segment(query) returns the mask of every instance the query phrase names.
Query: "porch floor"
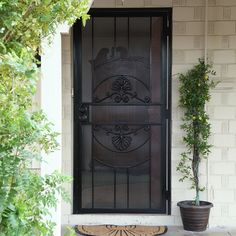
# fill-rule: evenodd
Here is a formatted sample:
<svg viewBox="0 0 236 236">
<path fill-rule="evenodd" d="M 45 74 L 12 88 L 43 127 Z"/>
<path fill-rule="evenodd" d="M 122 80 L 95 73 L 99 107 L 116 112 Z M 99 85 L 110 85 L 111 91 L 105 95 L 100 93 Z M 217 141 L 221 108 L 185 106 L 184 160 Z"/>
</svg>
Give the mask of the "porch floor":
<svg viewBox="0 0 236 236">
<path fill-rule="evenodd" d="M 224 227 L 217 227 L 209 229 L 204 232 L 198 232 L 200 233 L 186 231 L 181 227 L 168 227 L 168 232 L 165 234 L 163 235 L 168 236 L 204 236 L 236 236 L 236 228 L 232 229 Z"/>
<path fill-rule="evenodd" d="M 204 232 L 199 233 L 186 231 L 181 228 L 183 227 L 177 227 L 172 226 L 168 227 L 168 232 L 162 236 L 198 236 L 236 236 L 236 228 L 218 227 L 212 228 Z"/>
</svg>

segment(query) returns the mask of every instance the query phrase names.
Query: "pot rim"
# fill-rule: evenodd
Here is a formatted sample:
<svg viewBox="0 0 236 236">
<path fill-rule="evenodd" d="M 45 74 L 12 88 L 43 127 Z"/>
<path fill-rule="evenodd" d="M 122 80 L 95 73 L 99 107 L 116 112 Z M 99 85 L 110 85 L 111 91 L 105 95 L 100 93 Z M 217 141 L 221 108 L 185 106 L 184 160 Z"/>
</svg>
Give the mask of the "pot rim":
<svg viewBox="0 0 236 236">
<path fill-rule="evenodd" d="M 211 208 L 213 207 L 213 203 L 206 201 L 200 201 L 200 203 L 204 203 L 204 205 L 201 205 L 199 206 L 188 204 L 194 202 L 194 200 L 183 200 L 185 201 L 181 201 L 177 203 L 177 207 L 178 206 L 182 208 L 199 208 L 197 209 L 202 208 Z"/>
</svg>

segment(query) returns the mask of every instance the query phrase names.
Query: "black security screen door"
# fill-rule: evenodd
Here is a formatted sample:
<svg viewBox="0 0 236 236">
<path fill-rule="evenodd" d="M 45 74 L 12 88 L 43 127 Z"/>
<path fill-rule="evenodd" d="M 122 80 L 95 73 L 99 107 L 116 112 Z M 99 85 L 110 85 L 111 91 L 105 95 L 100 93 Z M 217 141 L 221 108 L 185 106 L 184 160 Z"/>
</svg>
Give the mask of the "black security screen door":
<svg viewBox="0 0 236 236">
<path fill-rule="evenodd" d="M 169 159 L 170 95 L 169 91 L 170 63 L 170 9 L 148 9 L 144 10 L 124 9 L 94 9 L 90 12 L 91 18 L 84 29 L 79 21 L 73 27 L 74 76 L 74 213 L 103 213 L 107 212 L 122 213 L 170 213 L 170 170 Z"/>
</svg>

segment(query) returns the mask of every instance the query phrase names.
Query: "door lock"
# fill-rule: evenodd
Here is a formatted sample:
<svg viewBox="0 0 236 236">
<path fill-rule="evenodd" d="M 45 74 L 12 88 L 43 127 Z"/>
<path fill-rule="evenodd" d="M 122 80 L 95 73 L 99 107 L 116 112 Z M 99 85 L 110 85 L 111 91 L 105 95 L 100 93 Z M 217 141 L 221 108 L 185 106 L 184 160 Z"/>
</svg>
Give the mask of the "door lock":
<svg viewBox="0 0 236 236">
<path fill-rule="evenodd" d="M 78 118 L 80 122 L 88 122 L 89 118 L 89 106 L 86 104 L 84 104 L 82 103 L 79 108 L 78 111 Z"/>
</svg>

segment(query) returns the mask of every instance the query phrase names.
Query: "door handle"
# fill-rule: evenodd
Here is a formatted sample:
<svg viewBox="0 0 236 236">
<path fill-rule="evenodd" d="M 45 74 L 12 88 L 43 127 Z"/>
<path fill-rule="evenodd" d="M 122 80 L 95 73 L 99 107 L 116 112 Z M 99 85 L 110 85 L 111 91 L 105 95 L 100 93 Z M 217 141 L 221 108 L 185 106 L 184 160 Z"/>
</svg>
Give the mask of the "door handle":
<svg viewBox="0 0 236 236">
<path fill-rule="evenodd" d="M 78 118 L 80 122 L 88 122 L 89 120 L 89 105 L 83 103 L 79 106 L 78 113 Z"/>
</svg>

